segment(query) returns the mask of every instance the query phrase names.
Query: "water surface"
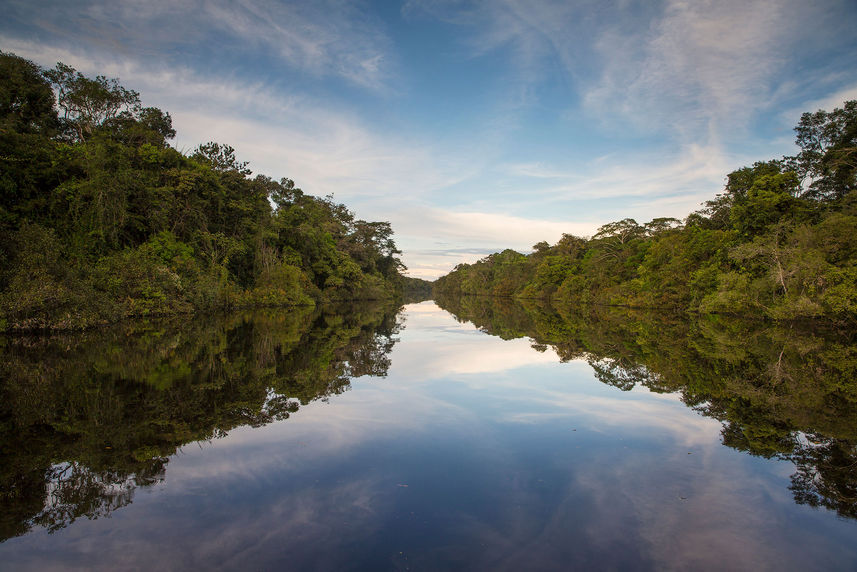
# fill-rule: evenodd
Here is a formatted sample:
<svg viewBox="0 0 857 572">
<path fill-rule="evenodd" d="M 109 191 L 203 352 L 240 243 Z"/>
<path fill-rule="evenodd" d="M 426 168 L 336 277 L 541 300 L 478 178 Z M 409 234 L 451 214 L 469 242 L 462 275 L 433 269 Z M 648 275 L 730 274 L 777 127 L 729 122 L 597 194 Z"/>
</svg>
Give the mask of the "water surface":
<svg viewBox="0 0 857 572">
<path fill-rule="evenodd" d="M 555 569 L 676 569 L 845 570 L 857 568 L 855 348 L 842 334 L 723 321 L 692 322 L 651 316 L 578 314 L 541 307 L 458 300 L 407 305 L 402 312 L 383 306 L 253 313 L 179 323 L 153 322 L 80 335 L 3 339 L 1 567 L 14 570 L 86 569 L 314 569 L 318 570 Z"/>
</svg>

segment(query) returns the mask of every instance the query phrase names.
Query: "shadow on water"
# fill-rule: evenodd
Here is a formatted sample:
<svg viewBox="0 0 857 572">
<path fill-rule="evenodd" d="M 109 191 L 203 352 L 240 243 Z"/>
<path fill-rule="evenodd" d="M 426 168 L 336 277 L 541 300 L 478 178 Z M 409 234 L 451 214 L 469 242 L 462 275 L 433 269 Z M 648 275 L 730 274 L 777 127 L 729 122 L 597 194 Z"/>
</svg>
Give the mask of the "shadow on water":
<svg viewBox="0 0 857 572">
<path fill-rule="evenodd" d="M 345 308 L 273 310 L 231 315 L 220 318 L 160 320 L 125 324 L 105 330 L 59 335 L 0 338 L 0 541 L 26 533 L 34 526 L 56 531 L 83 517 L 93 520 L 131 503 L 136 489 L 163 481 L 170 456 L 186 443 L 215 439 L 240 426 L 260 426 L 290 417 L 304 404 L 349 390 L 352 377 L 385 375 L 390 364 L 388 357 L 401 327 L 397 306 L 351 305 Z"/>
<path fill-rule="evenodd" d="M 535 351 L 554 350 L 563 361 L 586 359 L 598 380 L 626 392 L 639 385 L 659 393 L 678 393 L 687 406 L 722 423 L 722 444 L 757 456 L 787 460 L 795 464 L 790 487 L 796 503 L 829 509 L 844 518 L 857 519 L 857 340 L 854 332 L 747 321 L 719 316 L 689 317 L 637 312 L 615 308 L 555 308 L 546 304 L 485 297 L 438 298 L 435 302 L 462 322 L 469 321 L 486 333 L 506 339 L 529 337 Z"/>
</svg>

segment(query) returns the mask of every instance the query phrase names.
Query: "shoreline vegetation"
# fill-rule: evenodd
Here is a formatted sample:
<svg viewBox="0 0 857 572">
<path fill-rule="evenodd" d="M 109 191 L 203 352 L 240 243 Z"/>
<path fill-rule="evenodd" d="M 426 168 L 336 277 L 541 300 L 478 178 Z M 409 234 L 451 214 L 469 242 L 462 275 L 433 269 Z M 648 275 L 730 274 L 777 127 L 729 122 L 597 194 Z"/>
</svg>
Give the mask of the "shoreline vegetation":
<svg viewBox="0 0 857 572">
<path fill-rule="evenodd" d="M 629 218 L 604 225 L 590 239 L 566 234 L 554 245 L 540 241 L 527 256 L 508 248 L 472 264 L 462 264 L 433 283 L 405 276 L 390 223 L 359 220 L 344 204 L 306 194 L 289 179 L 276 180 L 252 172 L 229 145 L 209 141 L 185 155 L 167 143 L 176 135 L 169 112 L 142 106 L 139 94 L 102 75 L 89 79 L 62 62 L 49 71 L 11 53 L 0 54 L 0 331 L 81 329 L 134 317 L 270 306 L 313 306 L 338 301 L 399 299 L 403 296 L 481 295 L 550 301 L 555 304 L 643 307 L 702 314 L 715 313 L 774 320 L 817 320 L 854 325 L 857 316 L 857 101 L 848 101 L 839 109 L 804 114 L 796 128 L 798 155 L 757 162 L 728 174 L 724 191 L 682 220 L 660 217 L 642 225 Z"/>
<path fill-rule="evenodd" d="M 799 154 L 757 163 L 728 174 L 724 191 L 685 219 L 657 218 L 643 225 L 630 218 L 604 225 L 590 239 L 566 234 L 554 245 L 540 241 L 528 256 L 509 249 L 488 256 L 472 264 L 462 264 L 434 282 L 434 298 L 465 295 L 475 295 L 548 301 L 562 305 L 592 305 L 655 308 L 697 314 L 731 314 L 770 320 L 819 320 L 844 325 L 857 324 L 857 101 L 846 101 L 842 108 L 803 114 L 796 129 Z"/>
<path fill-rule="evenodd" d="M 359 220 L 344 204 L 306 194 L 289 179 L 276 180 L 251 172 L 231 146 L 210 141 L 183 155 L 167 143 L 176 135 L 169 112 L 141 105 L 139 94 L 102 75 L 91 79 L 61 63 L 49 71 L 13 54 L 0 52 L 0 331 L 83 329 L 132 317 L 177 314 L 263 306 L 313 306 L 337 301 L 398 299 L 405 292 L 424 287 L 421 280 L 405 277 L 390 223 Z"/>
</svg>

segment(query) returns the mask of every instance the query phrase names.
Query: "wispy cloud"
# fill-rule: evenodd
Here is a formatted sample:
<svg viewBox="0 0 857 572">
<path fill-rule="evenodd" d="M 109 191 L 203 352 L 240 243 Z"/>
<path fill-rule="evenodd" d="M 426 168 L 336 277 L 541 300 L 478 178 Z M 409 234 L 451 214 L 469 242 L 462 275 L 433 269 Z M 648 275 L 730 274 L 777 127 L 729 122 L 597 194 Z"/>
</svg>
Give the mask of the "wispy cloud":
<svg viewBox="0 0 857 572">
<path fill-rule="evenodd" d="M 145 103 L 171 111 L 178 134 L 177 147 L 188 150 L 205 141 L 214 140 L 232 144 L 241 158 L 251 160 L 250 169 L 278 178 L 288 176 L 314 195 L 334 194 L 339 200 L 358 200 L 388 198 L 402 194 L 403 181 L 408 181 L 408 195 L 422 195 L 460 180 L 467 171 L 463 162 L 450 155 L 439 158 L 434 147 L 414 135 L 389 133 L 375 129 L 349 108 L 321 104 L 300 91 L 283 91 L 260 80 L 249 83 L 226 74 L 203 75 L 188 67 L 165 67 L 150 69 L 138 61 L 54 47 L 0 36 L 5 49 L 24 54 L 46 65 L 61 60 L 89 74 L 100 73 L 119 77 L 125 85 L 141 92 Z"/>
<path fill-rule="evenodd" d="M 176 145 L 186 151 L 210 139 L 232 144 L 255 171 L 277 178 L 287 176 L 312 195 L 333 195 L 367 219 L 391 221 L 413 275 L 432 277 L 506 247 L 526 252 L 537 241 L 555 242 L 564 232 L 589 236 L 602 223 L 623 218 L 683 217 L 722 189 L 725 174 L 752 161 L 794 152 L 790 129 L 802 111 L 835 106 L 856 95 L 852 30 L 857 21 L 853 0 L 722 0 L 640 2 L 581 0 L 410 0 L 400 9 L 403 22 L 367 1 L 190 0 L 46 2 L 8 1 L 0 27 L 0 47 L 49 66 L 61 60 L 87 73 L 113 76 L 142 93 L 145 103 L 170 111 L 179 134 Z M 415 43 L 425 36 L 444 42 L 443 51 Z"/>
<path fill-rule="evenodd" d="M 567 104 L 589 113 L 615 129 L 657 130 L 682 140 L 714 144 L 734 129 L 746 126 L 748 117 L 777 103 L 776 99 L 800 90 L 793 78 L 786 80 L 782 72 L 800 57 L 812 57 L 816 45 L 824 45 L 830 30 L 842 31 L 843 14 L 853 21 L 855 14 L 847 1 L 827 0 L 811 5 L 797 0 L 731 0 L 690 2 L 675 0 L 642 5 L 626 2 L 604 2 L 544 0 L 507 0 L 466 2 L 435 0 L 411 0 L 406 6 L 406 13 L 424 13 L 473 30 L 463 41 L 476 57 L 500 49 L 510 50 L 521 81 L 539 83 L 553 78 L 558 71 L 566 76 L 571 88 Z"/>
<path fill-rule="evenodd" d="M 565 168 L 543 164 L 510 165 L 510 173 L 515 176 L 532 179 L 544 200 L 632 199 L 624 203 L 627 209 L 634 208 L 641 198 L 645 198 L 644 205 L 656 200 L 681 198 L 686 212 L 669 213 L 673 216 L 684 216 L 722 187 L 726 173 L 752 158 L 725 151 L 722 147 L 688 144 L 677 153 L 665 154 L 636 153 L 631 157 L 617 156 L 605 157 L 581 167 Z M 624 214 L 617 210 L 617 216 L 639 216 L 626 210 Z"/>
<path fill-rule="evenodd" d="M 748 135 L 758 117 L 805 93 L 818 81 L 812 72 L 804 78 L 787 73 L 789 68 L 824 50 L 825 27 L 838 30 L 837 17 L 853 12 L 841 0 L 829 0 L 810 6 L 798 1 L 739 0 L 688 2 L 677 0 L 646 4 L 531 0 L 472 1 L 413 0 L 405 6 L 407 15 L 425 14 L 467 30 L 461 41 L 475 58 L 497 53 L 510 54 L 511 85 L 523 85 L 536 94 L 527 106 L 510 110 L 509 116 L 543 105 L 539 98 L 557 97 L 545 88 L 564 77 L 565 101 L 552 108 L 556 122 L 566 124 L 569 135 L 582 124 L 603 141 L 596 154 L 581 147 L 577 155 L 550 159 L 535 157 L 516 141 L 534 136 L 521 124 L 505 133 L 507 148 L 521 147 L 522 162 L 503 165 L 504 170 L 528 192 L 491 196 L 496 201 L 532 212 L 534 200 L 556 212 L 570 212 L 581 223 L 581 203 L 585 202 L 589 219 L 604 222 L 628 216 L 641 219 L 663 216 L 684 217 L 721 190 L 726 173 L 759 159 L 791 152 L 790 122 L 783 122 L 782 134 L 747 148 Z M 642 134 L 652 140 L 641 147 L 634 139 Z M 543 237 L 550 240 L 551 228 L 544 228 Z"/>
<path fill-rule="evenodd" d="M 92 49 L 112 49 L 126 57 L 156 57 L 166 55 L 174 62 L 201 57 L 200 50 L 212 52 L 225 66 L 255 68 L 260 51 L 272 64 L 281 63 L 312 76 L 341 78 L 353 84 L 376 91 L 390 90 L 397 64 L 390 41 L 382 23 L 372 15 L 363 3 L 340 0 L 322 0 L 315 2 L 279 2 L 271 0 L 243 0 L 236 2 L 225 0 L 157 0 L 142 3 L 130 0 L 117 0 L 112 2 L 41 2 L 39 18 L 27 20 L 28 27 L 36 34 L 49 36 L 52 42 Z M 30 3 L 12 2 L 13 15 L 33 12 Z"/>
<path fill-rule="evenodd" d="M 805 112 L 814 112 L 818 110 L 822 110 L 831 111 L 836 108 L 841 108 L 845 101 L 853 100 L 857 100 L 857 84 L 853 84 L 836 91 L 832 94 L 806 103 L 799 108 L 795 108 L 787 110 L 782 113 L 783 122 L 796 125 L 801 115 Z"/>
<path fill-rule="evenodd" d="M 646 130 L 665 129 L 686 140 L 718 140 L 724 127 L 744 126 L 749 115 L 769 102 L 776 76 L 786 62 L 780 55 L 800 23 L 792 20 L 793 12 L 788 3 L 731 1 L 721 2 L 684 2 L 676 0 L 666 3 L 663 13 L 649 28 L 627 36 L 620 36 L 614 29 L 606 29 L 598 40 L 595 47 L 603 62 L 603 72 L 595 83 L 585 86 L 583 96 L 585 108 L 604 117 L 631 122 Z"/>
<path fill-rule="evenodd" d="M 528 254 L 535 243 L 546 240 L 552 243 L 558 241 L 564 233 L 579 235 L 591 235 L 603 223 L 577 222 L 571 217 L 567 220 L 546 220 L 542 218 L 531 218 L 501 213 L 456 210 L 422 206 L 418 208 L 403 208 L 388 218 L 398 222 L 402 231 L 400 243 L 405 252 L 404 260 L 412 275 L 423 278 L 434 278 L 444 274 L 459 263 L 472 263 L 488 254 L 509 248 Z M 466 249 L 456 245 L 469 244 Z"/>
<path fill-rule="evenodd" d="M 785 101 L 803 97 L 820 83 L 817 74 L 845 54 L 827 54 L 831 35 L 842 34 L 857 17 L 852 1 L 830 0 L 809 4 L 798 0 L 735 0 L 687 2 L 679 0 L 651 3 L 526 0 L 473 1 L 410 0 L 407 11 L 426 13 L 472 30 L 463 41 L 476 56 L 501 50 L 509 51 L 517 73 L 516 81 L 539 86 L 564 76 L 568 85 L 566 113 L 557 119 L 572 117 L 600 122 L 600 128 L 614 137 L 618 146 L 633 133 L 657 134 L 675 143 L 700 145 L 713 149 L 745 139 L 757 114 L 777 107 Z M 807 67 L 802 74 L 790 73 L 796 66 Z"/>
</svg>

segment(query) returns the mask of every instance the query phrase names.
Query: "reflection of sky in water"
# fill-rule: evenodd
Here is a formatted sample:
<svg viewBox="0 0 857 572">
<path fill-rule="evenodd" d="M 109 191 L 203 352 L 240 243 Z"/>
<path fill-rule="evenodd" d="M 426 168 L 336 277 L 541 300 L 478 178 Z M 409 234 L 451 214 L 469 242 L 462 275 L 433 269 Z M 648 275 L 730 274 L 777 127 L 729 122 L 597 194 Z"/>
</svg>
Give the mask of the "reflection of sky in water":
<svg viewBox="0 0 857 572">
<path fill-rule="evenodd" d="M 386 379 L 358 378 L 349 392 L 302 408 L 293 418 L 258 429 L 240 428 L 224 439 L 187 447 L 169 463 L 165 485 L 139 490 L 133 504 L 105 519 L 78 522 L 49 539 L 42 530 L 0 545 L 3 567 L 41 569 L 72 567 L 164 569 L 214 568 L 237 569 L 557 569 L 851 569 L 857 566 L 857 525 L 794 503 L 787 488 L 791 465 L 751 457 L 720 445 L 720 424 L 686 408 L 676 397 L 653 394 L 642 388 L 625 393 L 595 381 L 587 363 L 559 363 L 554 352 L 536 353 L 525 339 L 506 341 L 482 334 L 469 324 L 460 324 L 430 303 L 411 306 Z"/>
</svg>

